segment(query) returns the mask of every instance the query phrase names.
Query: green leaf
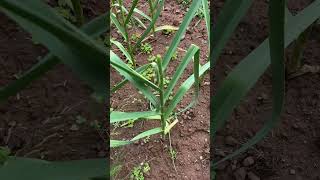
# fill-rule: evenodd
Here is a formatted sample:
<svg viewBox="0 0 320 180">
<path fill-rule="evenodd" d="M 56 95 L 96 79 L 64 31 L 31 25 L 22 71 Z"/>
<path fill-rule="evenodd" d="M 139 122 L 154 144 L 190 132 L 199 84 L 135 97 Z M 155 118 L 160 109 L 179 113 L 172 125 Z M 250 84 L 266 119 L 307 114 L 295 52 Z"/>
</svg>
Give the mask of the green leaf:
<svg viewBox="0 0 320 180">
<path fill-rule="evenodd" d="M 157 10 L 153 18 L 148 27 L 143 33 L 137 41 L 133 49 L 134 52 L 141 44 L 141 43 L 147 36 L 155 25 L 156 22 L 160 15 L 160 13 L 164 5 L 164 0 L 158 0 L 156 5 L 158 6 L 157 9 Z"/>
<path fill-rule="evenodd" d="M 153 90 L 159 91 L 159 87 L 145 78 L 140 74 L 131 68 L 120 59 L 116 54 L 111 51 L 110 52 L 110 59 L 112 67 L 113 67 L 122 75 L 127 79 L 138 89 L 146 96 L 146 98 L 150 100 L 153 105 L 158 106 L 157 98 L 155 96 L 150 90 L 149 87 L 155 89 Z"/>
<path fill-rule="evenodd" d="M 18 80 L 12 82 L 8 85 L 4 87 L 0 88 L 0 101 L 4 100 L 10 96 L 14 95 L 20 91 L 22 89 L 26 87 L 34 80 L 40 77 L 59 63 L 60 63 L 60 61 L 57 57 L 50 53 L 49 53 L 29 70 L 22 75 Z M 87 24 L 82 27 L 81 30 L 85 33 L 89 35 L 93 38 L 95 38 L 103 33 L 107 31 L 108 27 L 105 25 L 105 21 L 108 15 L 107 13 L 98 17 L 91 21 Z"/>
<path fill-rule="evenodd" d="M 158 112 L 153 111 L 139 112 L 126 112 L 112 111 L 110 115 L 110 123 L 121 122 L 119 121 L 124 121 L 132 119 L 146 118 L 147 119 L 160 119 L 160 113 Z"/>
<path fill-rule="evenodd" d="M 210 64 L 206 63 L 203 67 L 200 68 L 200 49 L 195 46 L 194 45 L 194 50 L 196 50 L 194 56 L 194 69 L 193 67 L 194 74 L 189 77 L 186 81 L 184 81 L 177 91 L 167 108 L 166 111 L 165 116 L 164 114 L 165 119 L 169 118 L 170 114 L 174 111 L 175 108 L 182 99 L 183 97 L 193 84 L 195 84 L 194 97 L 191 103 L 181 111 L 184 111 L 192 107 L 197 102 L 199 93 L 199 77 L 205 73 L 208 69 Z"/>
<path fill-rule="evenodd" d="M 96 177 L 106 177 L 108 167 L 107 166 L 107 159 L 95 159 L 81 160 L 62 162 L 50 162 L 41 160 L 25 158 L 10 157 L 6 164 L 0 168 L 0 179 L 11 180 L 20 180 L 24 179 L 41 180 L 87 180 L 92 179 Z"/>
<path fill-rule="evenodd" d="M 196 0 L 194 1 L 193 1 L 181 24 L 172 41 L 170 46 L 169 46 L 168 50 L 164 56 L 163 61 L 163 70 L 165 71 L 168 65 L 180 42 L 182 37 L 185 33 L 190 23 L 194 16 L 194 15 L 201 4 L 201 2 L 200 0 Z"/>
<path fill-rule="evenodd" d="M 9 158 L 10 153 L 10 149 L 9 149 L 5 147 L 0 147 L 0 169 L 1 167 L 2 166 L 6 163 Z"/>
<path fill-rule="evenodd" d="M 133 15 L 134 11 L 134 10 L 136 7 L 138 3 L 138 0 L 133 0 L 131 8 L 128 14 L 127 13 L 127 17 L 125 21 L 126 26 L 128 24 L 130 20 L 132 15 Z"/>
<path fill-rule="evenodd" d="M 131 141 L 135 141 L 149 136 L 160 133 L 162 132 L 162 128 L 158 127 L 158 128 L 151 129 L 144 132 L 136 136 L 132 139 L 131 140 Z"/>
<path fill-rule="evenodd" d="M 115 25 L 120 33 L 126 42 L 127 41 L 128 41 L 125 31 L 124 27 L 121 25 L 116 16 L 114 13 L 111 13 L 110 18 L 112 23 L 115 24 Z"/>
<path fill-rule="evenodd" d="M 211 133 L 215 134 L 220 126 L 221 128 L 230 115 L 235 107 L 236 107 L 265 71 L 270 64 L 269 44 L 267 39 L 262 44 L 237 65 L 224 81 L 221 87 L 218 88 L 216 95 L 212 98 L 211 127 L 212 128 Z M 264 127 L 250 140 L 239 149 L 237 151 L 214 164 L 214 166 L 227 159 L 231 158 L 245 150 L 261 140 L 274 126 L 279 118 L 278 116 L 281 110 L 282 104 L 283 94 L 282 90 L 283 86 L 279 83 L 283 81 L 283 73 L 282 65 L 273 63 L 272 68 L 278 68 L 276 76 L 280 78 L 279 80 L 273 79 L 273 93 L 279 93 L 274 96 L 274 102 L 272 117 L 266 122 Z M 307 28 L 320 17 L 320 1 L 316 0 L 296 16 L 290 17 L 285 25 L 285 41 L 284 46 L 287 46 L 294 40 Z M 280 43 L 276 46 L 271 48 L 281 47 L 281 38 L 277 41 L 272 43 Z M 275 63 L 280 63 L 279 58 L 271 60 Z M 279 53 L 276 57 L 280 57 Z M 279 90 L 280 92 L 274 92 Z M 280 34 L 278 34 L 279 38 Z"/>
<path fill-rule="evenodd" d="M 114 140 L 110 140 L 110 146 L 111 148 L 127 145 L 133 143 L 133 142 L 138 140 L 152 135 L 157 134 L 162 132 L 162 128 L 160 127 L 152 129 L 151 129 L 141 133 L 130 140 L 126 141 Z"/>
<path fill-rule="evenodd" d="M 108 77 L 106 75 L 108 63 L 108 55 L 104 48 L 96 43 L 90 38 L 74 26 L 62 18 L 55 14 L 55 12 L 41 1 L 35 0 L 22 1 L 16 0 L 2 0 L 0 3 L 1 10 L 7 15 L 14 20 L 33 36 L 36 40 L 44 45 L 56 56 L 68 66 L 83 80 L 87 83 L 99 94 L 106 96 L 105 90 L 105 86 L 108 81 Z"/>
<path fill-rule="evenodd" d="M 120 42 L 113 40 L 110 39 L 110 42 L 118 47 L 120 50 L 125 56 L 129 61 L 130 62 L 133 64 L 134 64 L 133 60 L 130 54 L 126 49 Z"/>
<path fill-rule="evenodd" d="M 182 75 L 185 71 L 185 69 L 189 63 L 194 57 L 198 52 L 198 55 L 200 50 L 198 46 L 192 44 L 187 51 L 186 55 L 184 57 L 181 61 L 181 62 L 178 67 L 177 67 L 175 72 L 164 94 L 164 98 L 165 102 L 166 102 L 170 95 L 170 94 L 175 86 L 176 86 L 178 81 L 181 77 Z M 195 66 L 194 68 L 196 68 Z"/>
<path fill-rule="evenodd" d="M 126 79 L 123 80 L 112 88 L 111 92 L 113 93 L 120 89 L 124 85 L 128 82 L 130 82 Z M 149 66 L 150 68 L 150 64 L 146 64 L 144 65 L 143 65 L 135 70 L 137 71 L 137 72 L 141 74 L 141 73 L 147 69 Z"/>
<path fill-rule="evenodd" d="M 226 44 L 226 43 L 231 36 L 237 26 L 242 18 L 246 13 L 251 5 L 253 1 L 254 0 L 228 0 L 225 4 L 218 17 L 218 19 L 217 23 L 215 27 L 211 29 L 212 33 L 212 39 L 210 39 L 212 42 L 212 49 L 210 52 L 211 63 L 212 68 Z"/>
</svg>

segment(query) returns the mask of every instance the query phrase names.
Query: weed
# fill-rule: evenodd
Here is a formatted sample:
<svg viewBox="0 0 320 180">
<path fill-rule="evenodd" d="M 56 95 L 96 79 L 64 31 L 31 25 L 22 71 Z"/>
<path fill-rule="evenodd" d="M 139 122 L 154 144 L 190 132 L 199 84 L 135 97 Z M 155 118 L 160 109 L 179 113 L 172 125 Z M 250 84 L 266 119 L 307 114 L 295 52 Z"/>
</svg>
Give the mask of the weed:
<svg viewBox="0 0 320 180">
<path fill-rule="evenodd" d="M 171 29 L 166 29 L 162 30 L 162 32 L 163 34 L 168 36 L 169 35 L 173 33 L 175 31 Z"/>
<path fill-rule="evenodd" d="M 205 15 L 204 16 L 204 12 L 203 8 L 199 8 L 197 12 L 196 11 L 196 16 L 201 19 L 203 19 Z"/>
<path fill-rule="evenodd" d="M 64 7 L 59 7 L 61 6 L 57 7 L 54 8 L 56 12 L 60 15 L 65 19 L 73 23 L 77 22 L 76 21 L 76 18 L 75 17 L 72 13 L 71 10 Z"/>
<path fill-rule="evenodd" d="M 170 156 L 172 160 L 175 160 L 177 156 L 177 152 L 171 147 L 169 149 Z"/>
<path fill-rule="evenodd" d="M 143 53 L 147 54 L 151 54 L 151 53 L 153 50 L 153 48 L 151 44 L 147 43 L 143 43 L 140 48 Z"/>
<path fill-rule="evenodd" d="M 144 180 L 145 178 L 144 179 L 144 174 L 148 173 L 151 169 L 148 163 L 142 163 L 142 164 L 136 167 L 134 167 L 132 172 L 130 178 L 134 180 Z"/>
<path fill-rule="evenodd" d="M 5 164 L 9 157 L 10 151 L 11 150 L 6 147 L 0 147 L 0 167 Z"/>
<path fill-rule="evenodd" d="M 167 77 L 163 78 L 164 88 L 166 89 L 168 86 L 170 82 L 171 78 L 169 76 L 165 76 Z"/>
<path fill-rule="evenodd" d="M 119 126 L 122 126 L 120 127 L 130 128 L 134 127 L 134 122 L 136 122 L 132 119 L 128 120 Z"/>
<path fill-rule="evenodd" d="M 193 1 L 191 0 L 177 0 L 178 3 L 185 7 L 187 7 L 189 5 L 191 5 L 189 4 Z"/>
<path fill-rule="evenodd" d="M 148 68 L 144 71 L 142 72 L 142 76 L 146 78 L 147 80 L 152 81 L 153 81 L 154 77 L 155 77 L 155 73 L 153 68 L 151 67 Z"/>
<path fill-rule="evenodd" d="M 82 124 L 86 122 L 87 120 L 87 119 L 80 115 L 79 114 L 76 118 L 76 123 L 78 124 Z"/>
<path fill-rule="evenodd" d="M 156 62 L 156 56 L 152 55 L 150 55 L 147 60 L 148 60 L 149 63 Z"/>
<path fill-rule="evenodd" d="M 136 33 L 135 33 L 131 36 L 131 40 L 134 42 L 137 42 L 141 36 L 140 34 Z"/>
<path fill-rule="evenodd" d="M 143 139 L 144 144 L 145 143 L 148 143 L 150 140 L 150 136 L 147 136 L 147 137 Z"/>
</svg>

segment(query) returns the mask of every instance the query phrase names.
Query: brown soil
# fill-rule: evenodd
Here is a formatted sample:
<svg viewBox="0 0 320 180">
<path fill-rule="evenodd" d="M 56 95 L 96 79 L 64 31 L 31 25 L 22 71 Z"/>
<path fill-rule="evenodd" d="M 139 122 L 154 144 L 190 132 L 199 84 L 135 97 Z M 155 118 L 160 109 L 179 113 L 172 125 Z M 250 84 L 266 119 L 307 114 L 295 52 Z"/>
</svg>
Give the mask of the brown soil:
<svg viewBox="0 0 320 180">
<path fill-rule="evenodd" d="M 264 180 L 287 180 L 291 179 L 312 180 L 320 179 L 320 148 L 319 144 L 320 140 L 320 132 L 319 134 L 320 123 L 319 119 L 320 115 L 320 95 L 319 88 L 320 73 L 316 74 L 307 74 L 295 78 L 286 82 L 286 100 L 281 121 L 275 129 L 262 141 L 245 153 L 233 159 L 219 165 L 217 172 L 217 180 L 229 180 L 236 179 L 235 174 L 241 172 L 251 172 Z M 225 128 L 218 133 L 214 145 L 214 158 L 218 159 L 234 151 L 238 148 L 258 131 L 263 125 L 267 113 L 271 111 L 271 75 L 268 71 L 259 81 L 243 101 L 239 107 L 237 107 Z M 260 0 L 255 2 L 244 19 L 243 19 L 216 66 L 216 84 L 221 83 L 224 78 L 226 73 L 255 48 L 268 36 L 267 17 L 268 10 L 267 1 Z M 317 26 L 309 39 L 303 58 L 304 63 L 310 65 L 320 65 L 319 26 Z M 311 1 L 290 1 L 289 8 L 295 12 L 297 12 L 307 6 Z M 218 14 L 223 4 L 223 0 L 215 3 L 214 13 Z M 253 164 L 246 167 L 243 165 L 244 161 L 249 162 L 253 159 Z M 246 179 L 249 179 L 248 174 Z"/>
<path fill-rule="evenodd" d="M 34 81 L 29 86 L 7 101 L 0 104 L 0 146 L 8 146 L 12 151 L 12 155 L 45 159 L 48 160 L 64 160 L 106 157 L 106 148 L 104 138 L 106 135 L 102 130 L 91 127 L 89 122 L 96 120 L 100 123 L 105 123 L 104 116 L 104 107 L 100 104 L 96 104 L 90 96 L 92 91 L 74 76 L 68 68 L 61 64 L 55 67 L 42 77 Z M 41 46 L 32 43 L 30 35 L 1 13 L 0 18 L 0 88 L 15 80 L 15 76 L 27 70 L 46 54 L 47 50 Z M 101 2 L 86 1 L 85 15 L 91 19 L 96 16 L 106 11 L 106 4 Z M 70 130 L 71 126 L 75 124 L 77 116 L 81 116 L 88 121 L 78 126 L 78 130 Z"/>
<path fill-rule="evenodd" d="M 120 164 L 122 166 L 121 170 L 114 179 L 130 179 L 130 175 L 134 167 L 139 166 L 141 163 L 148 162 L 151 168 L 150 172 L 145 175 L 145 179 L 159 180 L 166 179 L 186 179 L 190 180 L 199 179 L 204 180 L 209 179 L 209 104 L 209 95 L 210 91 L 208 83 L 210 77 L 206 77 L 202 86 L 199 103 L 185 114 L 178 117 L 179 122 L 171 131 L 172 146 L 177 151 L 177 158 L 175 161 L 177 171 L 176 173 L 169 153 L 169 143 L 168 138 L 164 139 L 158 135 L 152 136 L 148 142 L 140 141 L 133 144 L 111 150 L 111 161 L 112 165 L 116 165 Z M 139 95 L 135 89 L 128 85 L 112 96 L 111 104 L 114 109 L 125 111 L 133 111 L 146 110 L 149 104 Z M 205 24 L 203 19 L 199 25 L 194 26 L 198 19 L 197 17 L 192 23 L 190 27 L 195 27 L 189 29 L 184 39 L 179 47 L 185 50 L 188 49 L 191 43 L 198 45 L 201 49 L 201 63 L 204 64 L 208 56 L 208 51 Z M 157 25 L 171 25 L 178 26 L 183 18 L 186 11 L 174 1 L 166 1 L 164 10 Z M 119 139 L 129 139 L 138 134 L 148 129 L 159 127 L 160 122 L 136 122 L 133 128 L 119 128 L 111 130 L 112 137 Z M 173 35 L 166 36 L 161 33 L 157 33 L 155 38 L 148 40 L 153 48 L 153 55 L 159 54 L 163 55 L 165 51 L 165 46 L 169 46 Z M 179 51 L 178 60 L 174 61 L 169 65 L 168 74 L 172 74 L 183 56 L 185 52 Z M 178 108 L 184 107 L 193 99 L 189 93 L 180 104 Z M 145 63 L 148 56 L 140 53 L 136 56 L 141 65 Z M 115 72 L 111 72 L 112 84 L 121 81 Z M 185 79 L 192 74 L 192 64 L 187 69 L 183 78 Z M 141 9 L 145 12 L 148 7 L 146 3 L 142 3 Z M 111 37 L 118 37 L 114 31 Z"/>
</svg>

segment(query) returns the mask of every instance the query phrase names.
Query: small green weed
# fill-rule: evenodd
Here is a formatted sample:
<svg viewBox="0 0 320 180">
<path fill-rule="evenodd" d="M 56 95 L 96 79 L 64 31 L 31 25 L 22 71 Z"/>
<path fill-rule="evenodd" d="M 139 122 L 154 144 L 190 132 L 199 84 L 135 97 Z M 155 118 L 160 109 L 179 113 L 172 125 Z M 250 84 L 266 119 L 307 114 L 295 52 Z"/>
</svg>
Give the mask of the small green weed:
<svg viewBox="0 0 320 180">
<path fill-rule="evenodd" d="M 80 115 L 76 116 L 76 123 L 79 124 L 84 124 L 87 120 L 87 119 Z"/>
<path fill-rule="evenodd" d="M 140 35 L 141 34 L 135 33 L 131 36 L 131 40 L 134 42 L 138 41 L 140 37 Z"/>
<path fill-rule="evenodd" d="M 145 179 L 144 176 L 147 172 L 148 173 L 151 169 L 148 163 L 143 163 L 139 166 L 135 167 L 134 168 L 130 177 L 131 179 L 136 180 L 143 180 Z"/>
<path fill-rule="evenodd" d="M 134 120 L 131 119 L 127 121 L 122 124 L 121 123 L 121 127 L 130 128 L 134 127 Z"/>
<path fill-rule="evenodd" d="M 177 0 L 177 2 L 185 7 L 189 5 L 190 5 L 191 1 L 192 0 Z"/>
<path fill-rule="evenodd" d="M 71 0 L 58 0 L 58 6 L 68 8 L 73 10 L 73 5 Z"/>
<path fill-rule="evenodd" d="M 169 149 L 170 156 L 172 160 L 175 160 L 177 156 L 177 152 L 171 147 Z"/>
<path fill-rule="evenodd" d="M 143 141 L 145 144 L 149 142 L 150 140 L 150 136 L 147 136 L 147 137 L 143 139 Z"/>
<path fill-rule="evenodd" d="M 147 43 L 143 43 L 140 48 L 143 53 L 147 54 L 151 54 L 151 53 L 153 50 L 152 46 L 150 45 L 152 44 Z"/>
<path fill-rule="evenodd" d="M 11 150 L 6 147 L 0 147 L 0 166 L 4 165 L 5 164 L 9 157 L 10 151 Z"/>
<path fill-rule="evenodd" d="M 62 16 L 62 17 L 71 22 L 74 23 L 78 20 L 76 18 L 73 14 L 73 6 L 71 0 L 58 0 L 58 6 L 54 8 L 56 12 Z"/>
<path fill-rule="evenodd" d="M 155 73 L 152 67 L 147 68 L 144 72 L 143 70 L 142 75 L 143 76 L 150 81 L 152 81 L 155 76 Z"/>
<path fill-rule="evenodd" d="M 152 63 L 150 62 L 156 62 L 156 56 L 152 55 L 151 54 L 148 58 L 148 62 Z"/>
<path fill-rule="evenodd" d="M 169 76 L 165 76 L 167 77 L 163 78 L 164 86 L 164 88 L 167 88 L 169 83 L 170 83 L 171 78 Z"/>
<path fill-rule="evenodd" d="M 162 32 L 163 34 L 168 36 L 169 35 L 173 33 L 175 31 L 171 29 L 164 29 Z"/>
<path fill-rule="evenodd" d="M 204 16 L 204 12 L 203 8 L 199 8 L 196 13 L 196 16 L 201 19 L 202 19 L 206 16 Z"/>
</svg>

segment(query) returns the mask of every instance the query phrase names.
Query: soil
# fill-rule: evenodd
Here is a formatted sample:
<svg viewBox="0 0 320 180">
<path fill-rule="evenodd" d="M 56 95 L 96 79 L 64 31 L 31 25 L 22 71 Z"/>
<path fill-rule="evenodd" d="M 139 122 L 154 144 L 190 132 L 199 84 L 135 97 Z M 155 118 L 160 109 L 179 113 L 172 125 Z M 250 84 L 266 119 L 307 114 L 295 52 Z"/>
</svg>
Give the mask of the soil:
<svg viewBox="0 0 320 180">
<path fill-rule="evenodd" d="M 121 165 L 121 169 L 113 179 L 129 179 L 133 168 L 138 166 L 142 163 L 149 163 L 151 170 L 145 175 L 145 179 L 159 180 L 166 179 L 184 179 L 193 180 L 195 179 L 208 180 L 210 176 L 209 167 L 209 96 L 210 98 L 209 76 L 206 76 L 201 88 L 199 103 L 184 114 L 178 117 L 179 122 L 171 131 L 172 146 L 176 150 L 177 154 L 175 162 L 176 170 L 174 168 L 172 160 L 169 153 L 169 144 L 168 137 L 162 138 L 158 135 L 152 136 L 146 143 L 142 140 L 130 145 L 118 148 L 111 149 L 111 162 L 113 166 Z M 147 110 L 148 104 L 132 86 L 128 85 L 111 96 L 111 107 L 116 110 L 125 111 L 138 111 Z M 203 19 L 198 25 L 195 25 L 199 19 L 197 17 L 191 24 L 179 48 L 187 50 L 192 43 L 200 46 L 201 52 L 201 64 L 205 63 L 208 56 L 207 36 L 205 23 Z M 176 1 L 166 1 L 164 9 L 156 25 L 171 25 L 178 26 L 183 18 L 186 11 L 184 7 L 179 5 Z M 112 138 L 117 139 L 129 139 L 146 130 L 159 127 L 160 122 L 140 121 L 135 123 L 133 128 L 118 128 L 112 127 L 111 132 Z M 165 51 L 165 47 L 170 45 L 173 35 L 167 36 L 161 33 L 157 33 L 155 37 L 147 41 L 152 45 L 154 55 L 159 54 L 163 55 Z M 179 49 L 178 59 L 171 62 L 167 71 L 169 75 L 173 74 L 178 64 L 185 53 Z M 179 105 L 178 109 L 184 107 L 192 100 L 192 95 L 188 94 Z M 138 64 L 145 64 L 148 56 L 141 53 L 137 53 Z M 117 73 L 112 70 L 111 77 L 112 85 L 121 80 Z M 182 79 L 184 80 L 192 74 L 192 64 L 189 65 Z M 147 13 L 148 3 L 140 3 L 140 9 Z M 117 32 L 112 32 L 112 37 L 118 38 Z"/>
<path fill-rule="evenodd" d="M 320 126 L 320 94 L 319 73 L 312 74 L 310 73 L 286 81 L 286 100 L 283 113 L 280 122 L 277 126 L 267 137 L 245 153 L 234 158 L 219 165 L 217 169 L 217 180 L 250 179 L 274 180 L 287 180 L 291 179 L 310 180 L 315 180 L 320 179 L 320 134 L 319 130 Z M 247 141 L 263 126 L 264 120 L 268 112 L 271 112 L 271 75 L 269 70 L 258 82 L 243 101 L 236 109 L 225 127 L 217 135 L 214 144 L 214 159 L 217 160 L 239 148 L 241 144 Z M 245 18 L 241 22 L 232 38 L 229 42 L 223 54 L 215 67 L 215 84 L 219 85 L 230 70 L 264 40 L 268 35 L 268 6 L 267 1 L 259 0 L 254 2 Z M 303 57 L 304 64 L 316 66 L 320 64 L 319 26 L 316 26 L 309 39 Z M 289 8 L 292 12 L 296 13 L 308 5 L 312 1 L 302 0 L 290 1 Z M 214 4 L 214 8 L 215 18 L 220 11 L 224 1 L 219 1 Z M 235 177 L 242 174 L 246 177 L 243 178 Z M 215 91 L 216 87 L 212 89 Z"/>
<path fill-rule="evenodd" d="M 98 104 L 90 97 L 92 90 L 74 76 L 68 68 L 61 64 L 55 67 L 40 78 L 33 82 L 15 96 L 11 97 L 5 102 L 1 102 L 0 107 L 0 146 L 7 146 L 12 150 L 12 155 L 50 160 L 67 160 L 106 157 L 107 151 L 105 144 L 106 133 L 101 129 L 94 128 L 89 125 L 92 121 L 97 120 L 100 125 L 105 124 L 104 109 L 104 105 Z M 46 55 L 47 51 L 43 46 L 34 44 L 31 40 L 31 36 L 27 33 L 14 22 L 1 13 L 0 18 L 0 88 L 15 80 L 15 75 L 18 75 L 32 67 L 37 61 Z M 105 12 L 107 7 L 106 3 L 99 1 L 95 2 L 91 1 L 86 1 L 84 11 L 87 18 L 90 19 Z M 76 124 L 77 117 L 87 119 L 83 124 Z M 55 4 L 53 0 L 50 4 Z"/>
</svg>

